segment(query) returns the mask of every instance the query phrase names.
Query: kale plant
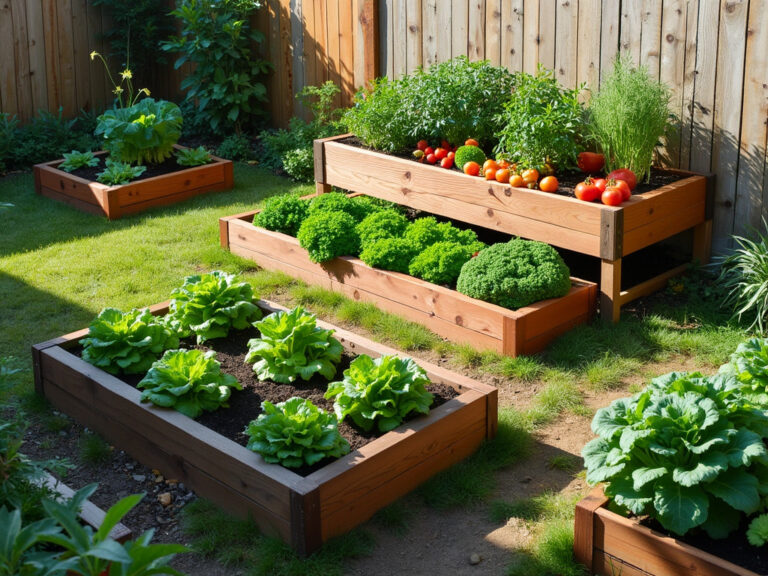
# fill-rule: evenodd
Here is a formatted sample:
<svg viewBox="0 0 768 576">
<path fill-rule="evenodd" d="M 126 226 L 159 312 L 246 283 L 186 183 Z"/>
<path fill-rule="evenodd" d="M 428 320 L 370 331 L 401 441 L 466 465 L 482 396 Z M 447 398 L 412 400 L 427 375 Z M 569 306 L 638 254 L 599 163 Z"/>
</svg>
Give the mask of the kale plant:
<svg viewBox="0 0 768 576">
<path fill-rule="evenodd" d="M 82 359 L 110 373 L 140 374 L 146 372 L 152 364 L 165 350 L 178 347 L 179 341 L 178 336 L 162 319 L 155 316 L 145 309 L 134 309 L 126 313 L 114 308 L 105 308 L 89 325 L 88 335 L 78 342 L 83 346 Z"/>
<path fill-rule="evenodd" d="M 220 364 L 216 359 L 215 351 L 208 351 L 179 349 L 166 351 L 160 360 L 154 362 L 145 377 L 136 386 L 142 390 L 141 401 L 149 401 L 158 406 L 169 408 L 173 408 L 191 418 L 196 418 L 204 411 L 213 411 L 226 406 L 232 389 L 243 390 L 235 377 L 221 372 Z"/>
<path fill-rule="evenodd" d="M 285 194 L 271 197 L 267 200 L 259 213 L 254 217 L 253 225 L 279 232 L 296 237 L 299 229 L 309 213 L 309 202 L 294 194 Z"/>
<path fill-rule="evenodd" d="M 73 150 L 69 153 L 64 153 L 63 155 L 64 161 L 60 163 L 57 167 L 59 169 L 70 173 L 80 168 L 87 167 L 96 167 L 99 163 L 99 158 L 94 155 L 92 151 L 80 152 L 76 150 Z"/>
<path fill-rule="evenodd" d="M 356 220 L 346 212 L 318 212 L 312 215 L 310 206 L 310 214 L 301 225 L 297 235 L 300 244 L 308 253 L 310 260 L 314 262 L 323 262 L 338 256 L 358 254 L 360 246 L 360 240 L 356 230 Z"/>
<path fill-rule="evenodd" d="M 253 324 L 261 333 L 259 338 L 251 339 L 248 343 L 249 351 L 245 359 L 246 363 L 253 363 L 253 370 L 260 381 L 269 380 L 280 383 L 292 383 L 299 377 L 306 381 L 317 373 L 329 380 L 336 374 L 336 364 L 340 361 L 343 348 L 340 342 L 332 336 L 333 330 L 318 327 L 316 317 L 299 306 L 289 311 L 280 311 L 269 315 L 259 322 Z"/>
<path fill-rule="evenodd" d="M 398 426 L 408 414 L 412 412 L 427 414 L 433 401 L 433 395 L 424 388 L 430 381 L 425 371 L 409 358 L 400 358 L 396 356 L 384 356 L 374 359 L 367 355 L 362 354 L 350 363 L 350 367 L 344 371 L 343 380 L 329 383 L 325 397 L 334 400 L 334 410 L 340 421 L 349 416 L 357 426 L 368 432 L 376 426 L 380 432 L 386 432 Z"/>
<path fill-rule="evenodd" d="M 294 397 L 275 405 L 267 401 L 262 403 L 262 414 L 248 425 L 245 432 L 249 437 L 247 448 L 260 454 L 266 462 L 296 468 L 306 465 L 311 466 L 326 458 L 339 458 L 350 451 L 349 443 L 341 436 L 338 430 L 336 417 L 315 406 L 310 400 Z"/>
</svg>

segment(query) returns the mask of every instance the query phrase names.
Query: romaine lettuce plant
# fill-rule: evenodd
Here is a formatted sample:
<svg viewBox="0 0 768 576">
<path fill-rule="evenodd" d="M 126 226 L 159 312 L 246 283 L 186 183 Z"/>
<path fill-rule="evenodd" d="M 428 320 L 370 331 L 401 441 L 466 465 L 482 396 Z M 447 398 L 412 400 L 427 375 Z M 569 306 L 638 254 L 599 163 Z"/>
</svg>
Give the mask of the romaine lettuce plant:
<svg viewBox="0 0 768 576">
<path fill-rule="evenodd" d="M 101 183 L 113 186 L 126 184 L 142 175 L 146 171 L 146 167 L 142 166 L 132 166 L 128 163 L 116 161 L 109 158 L 105 161 L 105 169 L 97 174 L 97 181 Z"/>
<path fill-rule="evenodd" d="M 299 377 L 307 381 L 317 372 L 327 379 L 333 378 L 336 372 L 336 365 L 340 360 L 343 348 L 339 341 L 332 336 L 334 330 L 321 328 L 316 325 L 316 317 L 299 306 L 287 312 L 281 311 L 269 315 L 253 325 L 262 333 L 259 338 L 252 339 L 248 342 L 249 350 L 245 362 L 254 363 L 253 368 L 258 380 L 272 380 L 278 383 L 291 383 Z"/>
<path fill-rule="evenodd" d="M 649 514 L 671 532 L 681 535 L 696 527 L 702 527 L 712 537 L 724 537 L 738 525 L 744 514 L 755 512 L 768 492 L 768 453 L 764 442 L 768 434 L 768 415 L 743 399 L 738 392 L 738 384 L 724 374 L 710 379 L 699 374 L 672 373 L 655 379 L 647 389 L 633 397 L 616 400 L 608 407 L 598 410 L 592 422 L 592 429 L 599 437 L 589 442 L 582 451 L 589 483 L 606 482 L 605 493 L 618 504 L 637 514 Z"/>
<path fill-rule="evenodd" d="M 433 401 L 433 395 L 424 388 L 430 381 L 425 371 L 411 359 L 388 355 L 373 359 L 369 355 L 362 354 L 352 361 L 349 368 L 345 370 L 343 380 L 329 383 L 325 398 L 334 399 L 334 409 L 340 421 L 349 416 L 357 426 L 368 432 L 376 425 L 381 432 L 392 430 L 400 424 L 405 416 L 412 412 L 427 414 Z"/>
<path fill-rule="evenodd" d="M 147 400 L 158 406 L 175 409 L 191 418 L 196 418 L 204 411 L 212 411 L 225 406 L 231 394 L 231 389 L 243 390 L 234 376 L 222 373 L 220 364 L 215 357 L 215 351 L 208 351 L 179 349 L 166 351 L 160 360 L 154 362 L 146 376 L 136 386 L 143 390 L 141 400 Z"/>
<path fill-rule="evenodd" d="M 202 146 L 195 148 L 185 148 L 178 150 L 175 154 L 178 165 L 191 167 L 203 165 L 212 162 L 212 155 Z"/>
<path fill-rule="evenodd" d="M 248 425 L 246 433 L 249 437 L 248 448 L 262 455 L 266 462 L 280 464 L 286 467 L 310 466 L 328 457 L 337 458 L 349 452 L 350 447 L 347 441 L 339 434 L 335 415 L 327 413 L 314 405 L 311 401 L 294 397 L 275 405 L 267 401 L 262 403 L 263 413 Z"/>
<path fill-rule="evenodd" d="M 186 277 L 183 285 L 172 292 L 169 311 L 168 320 L 178 331 L 181 337 L 185 337 L 196 334 L 198 344 L 210 339 L 224 337 L 228 335 L 230 329 L 242 330 L 249 327 L 252 321 L 260 319 L 262 315 L 260 308 L 254 304 L 254 296 L 251 286 L 247 283 L 238 281 L 237 276 L 220 271 Z"/>
<path fill-rule="evenodd" d="M 112 374 L 124 373 L 135 374 L 147 371 L 164 350 L 177 347 L 179 342 L 178 336 L 162 319 L 153 315 L 147 310 L 135 309 L 125 313 L 115 308 L 105 308 L 89 326 L 88 336 L 79 341 L 83 348 L 82 359 Z"/>
</svg>

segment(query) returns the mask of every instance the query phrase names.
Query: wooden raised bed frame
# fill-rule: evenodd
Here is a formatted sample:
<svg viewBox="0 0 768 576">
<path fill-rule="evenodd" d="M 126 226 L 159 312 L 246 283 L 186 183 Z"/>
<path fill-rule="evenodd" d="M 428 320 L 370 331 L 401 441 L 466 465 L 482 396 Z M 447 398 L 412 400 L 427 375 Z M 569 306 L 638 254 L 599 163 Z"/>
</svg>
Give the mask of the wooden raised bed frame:
<svg viewBox="0 0 768 576">
<path fill-rule="evenodd" d="M 252 222 L 257 211 L 220 218 L 220 242 L 233 253 L 254 261 L 264 268 L 279 270 L 310 283 L 341 292 L 354 299 L 372 302 L 383 309 L 422 324 L 445 338 L 512 356 L 537 353 L 557 336 L 590 319 L 594 312 L 597 290 L 596 284 L 573 279 L 571 291 L 565 297 L 538 302 L 514 311 L 466 296 L 458 292 L 405 274 L 373 268 L 353 256 L 338 257 L 321 264 L 313 263 L 295 237 L 253 226 Z"/>
<path fill-rule="evenodd" d="M 75 176 L 57 168 L 63 159 L 35 165 L 33 169 L 36 193 L 68 204 L 82 211 L 105 216 L 111 220 L 146 210 L 152 207 L 173 204 L 207 192 L 227 190 L 233 187 L 233 162 L 213 156 L 213 161 L 206 165 L 191 167 L 175 172 L 132 182 L 124 185 L 110 186 Z M 107 154 L 103 151 L 95 155 L 99 156 Z M 176 145 L 175 150 L 184 148 Z"/>
<path fill-rule="evenodd" d="M 260 456 L 173 410 L 159 408 L 139 401 L 140 391 L 69 352 L 87 333 L 87 328 L 32 347 L 36 391 L 42 394 L 56 407 L 102 435 L 148 467 L 160 469 L 166 477 L 178 478 L 200 495 L 209 498 L 234 514 L 252 517 L 263 532 L 282 538 L 302 554 L 311 553 L 329 538 L 342 534 L 371 517 L 377 510 L 398 499 L 435 474 L 469 456 L 485 440 L 495 435 L 497 423 L 497 389 L 419 360 L 431 379 L 451 386 L 461 394 L 431 411 L 428 416 L 418 417 L 304 478 L 281 466 L 265 463 Z M 335 335 L 349 352 L 376 356 L 398 352 L 318 320 L 320 326 L 337 330 Z M 266 313 L 286 308 L 262 300 L 258 304 Z M 163 314 L 168 310 L 166 303 L 149 308 L 154 314 Z"/>
<path fill-rule="evenodd" d="M 605 507 L 609 500 L 599 486 L 578 503 L 575 510 L 574 553 L 576 561 L 585 566 L 593 574 L 603 576 L 658 576 L 681 575 L 712 576 L 758 576 L 758 574 L 639 524 L 637 520 L 629 519 L 610 511 Z"/>
<path fill-rule="evenodd" d="M 331 186 L 362 193 L 476 225 L 544 242 L 601 259 L 600 298 L 602 318 L 618 322 L 621 305 L 664 287 L 669 278 L 684 271 L 687 265 L 677 267 L 631 288 L 621 291 L 621 266 L 623 257 L 688 229 L 694 229 L 693 258 L 705 264 L 709 258 L 714 195 L 713 178 L 680 171 L 684 179 L 632 198 L 619 207 L 584 202 L 574 198 L 490 182 L 474 177 L 340 142 L 349 134 L 314 141 L 315 177 L 318 192 L 328 192 Z"/>
</svg>

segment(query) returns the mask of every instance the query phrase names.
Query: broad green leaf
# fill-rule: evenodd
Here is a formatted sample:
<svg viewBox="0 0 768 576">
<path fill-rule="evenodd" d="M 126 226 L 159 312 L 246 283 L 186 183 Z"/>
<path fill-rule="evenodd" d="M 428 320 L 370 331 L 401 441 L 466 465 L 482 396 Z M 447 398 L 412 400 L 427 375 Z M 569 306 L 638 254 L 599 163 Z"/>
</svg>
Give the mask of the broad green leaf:
<svg viewBox="0 0 768 576">
<path fill-rule="evenodd" d="M 658 515 L 658 519 L 664 528 L 678 535 L 683 535 L 692 528 L 700 525 L 706 520 L 709 506 L 709 500 L 703 489 L 699 486 L 685 487 L 670 481 L 662 481 L 657 485 L 654 498 L 654 507 Z"/>
</svg>

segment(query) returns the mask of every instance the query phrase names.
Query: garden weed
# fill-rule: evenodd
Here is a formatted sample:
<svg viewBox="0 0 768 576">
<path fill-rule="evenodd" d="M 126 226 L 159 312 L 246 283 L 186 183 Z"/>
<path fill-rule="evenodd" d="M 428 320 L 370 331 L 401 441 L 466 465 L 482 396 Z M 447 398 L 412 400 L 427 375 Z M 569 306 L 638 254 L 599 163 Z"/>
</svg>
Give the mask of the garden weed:
<svg viewBox="0 0 768 576">
<path fill-rule="evenodd" d="M 85 431 L 80 435 L 79 444 L 80 456 L 85 463 L 95 466 L 108 463 L 112 457 L 112 447 L 99 435 L 89 431 Z"/>
</svg>

